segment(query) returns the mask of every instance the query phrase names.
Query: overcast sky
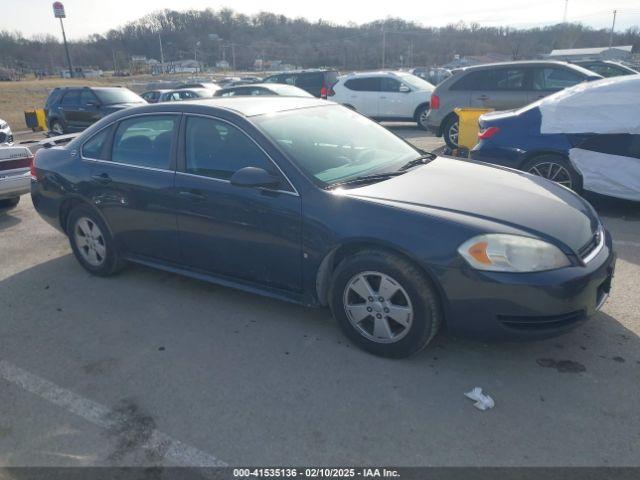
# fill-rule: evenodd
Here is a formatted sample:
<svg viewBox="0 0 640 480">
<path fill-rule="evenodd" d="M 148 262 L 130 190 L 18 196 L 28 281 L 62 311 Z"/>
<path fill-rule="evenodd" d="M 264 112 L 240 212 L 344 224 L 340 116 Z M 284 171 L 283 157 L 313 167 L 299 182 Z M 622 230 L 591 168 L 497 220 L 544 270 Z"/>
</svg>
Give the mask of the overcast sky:
<svg viewBox="0 0 640 480">
<path fill-rule="evenodd" d="M 477 22 L 483 25 L 508 25 L 516 27 L 540 26 L 562 22 L 566 0 L 459 0 L 452 2 L 433 0 L 396 0 L 392 2 L 329 0 L 271 0 L 267 1 L 245 0 L 65 0 L 64 4 L 68 18 L 64 22 L 69 39 L 78 39 L 93 33 L 102 33 L 156 10 L 167 8 L 179 10 L 229 7 L 239 12 L 251 14 L 261 11 L 269 11 L 293 17 L 304 17 L 311 20 L 322 19 L 341 24 L 349 22 L 362 23 L 391 16 L 415 21 L 427 26 L 440 26 L 460 21 Z M 52 0 L 1 0 L 0 30 L 20 31 L 27 36 L 43 33 L 60 35 L 59 25 L 52 12 Z M 568 0 L 567 21 L 578 21 L 591 26 L 610 28 L 613 8 L 618 10 L 616 31 L 640 24 L 640 0 Z"/>
</svg>

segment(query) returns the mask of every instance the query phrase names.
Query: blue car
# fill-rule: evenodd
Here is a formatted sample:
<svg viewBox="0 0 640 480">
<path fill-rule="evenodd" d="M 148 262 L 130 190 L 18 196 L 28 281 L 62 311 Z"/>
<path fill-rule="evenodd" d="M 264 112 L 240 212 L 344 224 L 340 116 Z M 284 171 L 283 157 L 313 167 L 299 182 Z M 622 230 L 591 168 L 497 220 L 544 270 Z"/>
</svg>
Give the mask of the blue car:
<svg viewBox="0 0 640 480">
<path fill-rule="evenodd" d="M 585 190 L 619 198 L 640 201 L 640 118 L 637 113 L 640 106 L 640 75 L 630 75 L 581 84 L 562 91 L 518 110 L 488 113 L 481 116 L 479 122 L 479 142 L 470 153 L 472 159 L 513 168 L 546 178 L 578 192 Z"/>
<path fill-rule="evenodd" d="M 96 123 L 67 145 L 38 150 L 32 171 L 32 202 L 42 218 L 68 236 L 73 253 L 84 268 L 95 275 L 113 275 L 132 262 L 311 306 L 328 306 L 349 339 L 368 351 L 386 357 L 403 357 L 423 349 L 440 329 L 486 337 L 536 339 L 567 332 L 598 310 L 609 293 L 615 260 L 611 238 L 591 206 L 571 191 L 543 179 L 490 166 L 428 155 L 362 115 L 334 103 L 312 98 L 277 97 L 231 98 L 149 105 L 120 111 Z"/>
</svg>

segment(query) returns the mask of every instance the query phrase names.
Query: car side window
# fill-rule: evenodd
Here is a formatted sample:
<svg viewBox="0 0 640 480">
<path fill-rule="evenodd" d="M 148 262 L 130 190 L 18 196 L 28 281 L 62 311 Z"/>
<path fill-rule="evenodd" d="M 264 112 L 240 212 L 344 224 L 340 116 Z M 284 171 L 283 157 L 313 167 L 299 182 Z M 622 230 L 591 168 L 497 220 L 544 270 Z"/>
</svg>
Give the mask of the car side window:
<svg viewBox="0 0 640 480">
<path fill-rule="evenodd" d="M 89 103 L 96 104 L 98 103 L 98 100 L 94 93 L 87 89 L 83 89 L 80 95 L 80 105 L 85 106 L 87 106 Z"/>
<path fill-rule="evenodd" d="M 577 84 L 585 80 L 583 77 L 576 73 L 565 69 L 553 67 L 546 68 L 535 68 L 533 76 L 533 82 L 532 86 L 533 90 L 548 91 L 557 91 Z"/>
<path fill-rule="evenodd" d="M 401 83 L 397 80 L 392 78 L 386 77 L 381 77 L 380 80 L 380 91 L 385 92 L 399 92 L 400 87 Z"/>
<path fill-rule="evenodd" d="M 360 91 L 379 92 L 381 87 L 380 84 L 380 79 L 377 77 L 367 77 L 363 78 L 356 78 L 350 79 L 345 82 L 345 87 L 355 91 Z"/>
<path fill-rule="evenodd" d="M 504 91 L 516 91 L 525 89 L 525 83 L 526 71 L 523 69 L 507 69 L 503 68 L 495 70 L 489 90 Z"/>
<path fill-rule="evenodd" d="M 460 91 L 488 90 L 492 82 L 491 73 L 488 69 L 483 71 L 474 71 L 465 75 L 452 85 L 451 90 Z"/>
<path fill-rule="evenodd" d="M 240 130 L 225 122 L 209 118 L 199 117 L 187 117 L 185 135 L 185 169 L 186 173 L 224 180 L 229 180 L 236 171 L 242 168 L 250 166 L 262 168 L 272 174 L 278 175 L 277 169 L 262 150 Z"/>
<path fill-rule="evenodd" d="M 61 101 L 61 106 L 78 106 L 80 99 L 80 90 L 68 90 L 64 95 Z"/>
<path fill-rule="evenodd" d="M 163 169 L 169 169 L 171 161 L 171 148 L 175 130 L 179 119 L 178 115 L 146 115 L 123 120 L 119 124 L 114 137 L 111 159 L 114 162 L 135 166 Z"/>
<path fill-rule="evenodd" d="M 83 144 L 81 150 L 81 155 L 85 158 L 89 159 L 106 160 L 108 159 L 108 153 L 105 148 L 113 130 L 112 126 L 110 126 L 97 133 Z"/>
</svg>

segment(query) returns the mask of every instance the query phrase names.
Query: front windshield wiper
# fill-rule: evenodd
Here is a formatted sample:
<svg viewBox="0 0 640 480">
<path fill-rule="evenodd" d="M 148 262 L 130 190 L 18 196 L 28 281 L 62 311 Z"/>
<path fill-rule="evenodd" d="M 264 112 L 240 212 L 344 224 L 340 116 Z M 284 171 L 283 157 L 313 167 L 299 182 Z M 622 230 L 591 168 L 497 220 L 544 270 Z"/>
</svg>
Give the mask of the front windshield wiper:
<svg viewBox="0 0 640 480">
<path fill-rule="evenodd" d="M 372 183 L 377 181 L 381 181 L 407 173 L 404 171 L 394 171 L 390 172 L 381 173 L 358 176 L 353 178 L 345 181 L 334 183 L 324 188 L 328 189 L 332 189 L 344 186 L 353 185 Z"/>
<path fill-rule="evenodd" d="M 400 167 L 399 171 L 404 171 L 409 169 L 415 166 L 428 163 L 433 160 L 438 156 L 434 154 L 428 152 L 423 154 L 417 158 L 410 161 L 405 164 L 401 167 Z"/>
</svg>

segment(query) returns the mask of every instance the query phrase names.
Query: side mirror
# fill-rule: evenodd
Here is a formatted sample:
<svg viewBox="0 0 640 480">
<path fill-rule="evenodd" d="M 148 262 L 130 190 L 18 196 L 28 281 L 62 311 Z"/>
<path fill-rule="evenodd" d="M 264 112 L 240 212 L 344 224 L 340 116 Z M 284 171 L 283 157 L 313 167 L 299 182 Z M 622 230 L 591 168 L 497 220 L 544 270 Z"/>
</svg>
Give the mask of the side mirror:
<svg viewBox="0 0 640 480">
<path fill-rule="evenodd" d="M 102 105 L 98 102 L 92 101 L 89 102 L 88 101 L 86 105 L 89 107 L 99 108 Z"/>
<path fill-rule="evenodd" d="M 399 91 L 401 93 L 407 93 L 411 92 L 411 89 L 407 86 L 403 84 L 401 86 L 400 84 Z"/>
<path fill-rule="evenodd" d="M 237 171 L 230 177 L 230 184 L 240 187 L 251 187 L 276 188 L 280 183 L 280 179 L 276 176 L 269 173 L 265 169 L 249 166 L 251 167 L 245 167 Z"/>
</svg>

